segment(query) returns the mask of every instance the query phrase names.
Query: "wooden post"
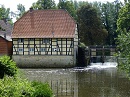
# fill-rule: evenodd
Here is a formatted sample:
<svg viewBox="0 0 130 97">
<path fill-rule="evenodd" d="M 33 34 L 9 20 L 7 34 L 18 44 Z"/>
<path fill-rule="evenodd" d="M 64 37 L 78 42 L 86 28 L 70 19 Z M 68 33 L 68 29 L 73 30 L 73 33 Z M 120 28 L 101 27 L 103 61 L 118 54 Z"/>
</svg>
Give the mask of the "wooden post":
<svg viewBox="0 0 130 97">
<path fill-rule="evenodd" d="M 104 63 L 104 47 L 103 45 L 102 52 L 102 63 Z"/>
</svg>

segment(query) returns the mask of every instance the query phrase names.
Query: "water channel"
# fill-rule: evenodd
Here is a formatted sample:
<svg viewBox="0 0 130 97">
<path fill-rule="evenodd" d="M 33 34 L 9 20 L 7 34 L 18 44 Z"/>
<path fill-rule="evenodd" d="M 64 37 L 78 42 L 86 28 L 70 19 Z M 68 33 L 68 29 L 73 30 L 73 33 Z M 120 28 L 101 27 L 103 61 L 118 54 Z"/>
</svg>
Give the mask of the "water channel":
<svg viewBox="0 0 130 97">
<path fill-rule="evenodd" d="M 107 62 L 103 63 L 91 63 L 91 65 L 87 67 L 81 68 L 76 68 L 78 67 L 66 69 L 22 69 L 25 73 L 27 78 L 30 80 L 35 80 L 43 82 L 48 82 L 54 93 L 55 97 L 130 97 L 130 81 L 127 77 L 125 73 L 118 70 L 116 62 Z"/>
</svg>

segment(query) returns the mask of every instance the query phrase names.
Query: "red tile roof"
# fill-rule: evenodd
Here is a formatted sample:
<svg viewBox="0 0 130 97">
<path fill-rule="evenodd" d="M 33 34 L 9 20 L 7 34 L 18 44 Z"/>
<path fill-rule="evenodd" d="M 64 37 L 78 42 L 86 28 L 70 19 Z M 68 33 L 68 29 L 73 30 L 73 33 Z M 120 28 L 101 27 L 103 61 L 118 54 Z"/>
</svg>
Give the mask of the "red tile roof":
<svg viewBox="0 0 130 97">
<path fill-rule="evenodd" d="M 76 28 L 76 24 L 73 18 L 69 15 L 67 11 L 63 10 L 34 10 L 31 12 L 29 11 L 22 16 L 17 22 L 15 22 L 12 35 L 12 38 L 74 38 L 75 28 Z"/>
</svg>

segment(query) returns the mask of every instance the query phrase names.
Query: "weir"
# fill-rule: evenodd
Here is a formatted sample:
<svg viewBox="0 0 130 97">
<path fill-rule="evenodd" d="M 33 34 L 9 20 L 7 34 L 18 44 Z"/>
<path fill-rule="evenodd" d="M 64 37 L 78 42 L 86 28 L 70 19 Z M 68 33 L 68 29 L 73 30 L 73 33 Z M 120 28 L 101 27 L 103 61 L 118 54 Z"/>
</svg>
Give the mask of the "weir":
<svg viewBox="0 0 130 97">
<path fill-rule="evenodd" d="M 114 55 L 116 52 L 116 46 L 103 46 L 97 45 L 99 46 L 92 46 L 86 47 L 85 52 L 85 57 L 87 61 L 87 65 L 91 63 L 99 63 L 99 62 L 103 63 L 108 61 L 111 60 L 111 62 L 116 61 L 117 61 L 116 57 Z"/>
</svg>

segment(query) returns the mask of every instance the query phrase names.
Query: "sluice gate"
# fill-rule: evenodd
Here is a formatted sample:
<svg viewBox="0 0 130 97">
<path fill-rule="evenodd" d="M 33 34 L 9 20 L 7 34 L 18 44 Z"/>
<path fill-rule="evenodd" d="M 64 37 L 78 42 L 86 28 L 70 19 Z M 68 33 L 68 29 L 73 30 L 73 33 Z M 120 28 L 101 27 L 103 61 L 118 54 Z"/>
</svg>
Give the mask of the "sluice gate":
<svg viewBox="0 0 130 97">
<path fill-rule="evenodd" d="M 106 61 L 109 56 L 110 59 L 113 55 L 114 57 L 114 55 L 116 52 L 116 46 L 101 46 L 97 45 L 99 46 L 89 46 L 85 48 L 85 55 L 87 62 L 87 66 L 89 63 L 93 63 L 102 62 L 102 63 L 106 62 Z"/>
</svg>

